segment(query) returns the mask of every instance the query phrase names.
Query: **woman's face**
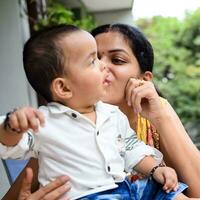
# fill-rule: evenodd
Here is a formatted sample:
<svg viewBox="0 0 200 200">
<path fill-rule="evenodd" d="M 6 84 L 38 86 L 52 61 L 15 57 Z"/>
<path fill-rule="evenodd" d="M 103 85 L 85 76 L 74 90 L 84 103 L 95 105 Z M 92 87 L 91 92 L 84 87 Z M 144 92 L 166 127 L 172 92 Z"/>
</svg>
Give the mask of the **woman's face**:
<svg viewBox="0 0 200 200">
<path fill-rule="evenodd" d="M 99 59 L 105 63 L 109 70 L 108 83 L 107 92 L 106 96 L 102 99 L 105 102 L 110 103 L 115 105 L 119 105 L 123 103 L 125 99 L 125 88 L 129 79 L 129 78 L 133 77 L 134 78 L 139 78 L 141 74 L 140 68 L 136 58 L 133 54 L 133 53 L 128 43 L 126 40 L 120 33 L 116 32 L 106 32 L 108 33 L 104 33 L 100 34 L 95 37 L 97 44 L 98 51 L 98 55 Z"/>
</svg>

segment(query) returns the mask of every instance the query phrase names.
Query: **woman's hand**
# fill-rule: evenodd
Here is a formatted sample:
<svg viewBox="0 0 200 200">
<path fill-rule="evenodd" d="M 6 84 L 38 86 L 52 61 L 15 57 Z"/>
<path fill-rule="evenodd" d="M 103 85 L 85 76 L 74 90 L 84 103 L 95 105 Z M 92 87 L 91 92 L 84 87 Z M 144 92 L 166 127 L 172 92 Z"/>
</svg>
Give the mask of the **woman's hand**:
<svg viewBox="0 0 200 200">
<path fill-rule="evenodd" d="M 147 119 L 152 120 L 158 117 L 159 117 L 160 114 L 163 108 L 163 104 L 155 88 L 153 83 L 151 81 L 147 81 L 131 78 L 130 78 L 126 87 L 125 93 L 127 104 L 133 109 L 135 113 L 139 113 L 144 117 Z"/>
<path fill-rule="evenodd" d="M 69 177 L 65 176 L 60 177 L 58 178 L 54 181 L 36 191 L 37 192 L 31 193 L 31 187 L 33 175 L 33 172 L 31 168 L 27 168 L 26 171 L 26 175 L 22 183 L 22 185 L 18 199 L 19 200 L 55 200 L 61 197 L 65 192 L 69 191 L 71 187 L 69 183 Z M 63 198 L 63 200 L 68 200 L 68 198 Z"/>
</svg>

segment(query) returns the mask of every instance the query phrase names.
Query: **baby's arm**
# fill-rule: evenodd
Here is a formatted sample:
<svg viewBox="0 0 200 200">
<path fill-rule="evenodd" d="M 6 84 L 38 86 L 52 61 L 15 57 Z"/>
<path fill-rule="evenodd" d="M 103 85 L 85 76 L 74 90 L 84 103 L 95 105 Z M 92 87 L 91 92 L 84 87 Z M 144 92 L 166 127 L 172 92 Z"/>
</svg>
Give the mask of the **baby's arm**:
<svg viewBox="0 0 200 200">
<path fill-rule="evenodd" d="M 158 164 L 162 162 L 163 157 L 161 152 L 156 149 L 149 146 L 140 140 L 138 140 L 136 133 L 131 129 L 127 118 L 122 113 L 119 123 L 120 128 L 119 132 L 125 133 L 125 146 L 126 150 L 125 159 L 125 171 L 127 172 L 131 172 L 134 168 L 134 170 L 147 176 L 151 176 L 158 182 L 162 184 L 163 184 L 163 189 L 167 192 L 171 191 L 172 190 L 176 191 L 178 187 L 178 184 L 176 172 L 171 168 L 167 167 L 162 167 Z"/>
<path fill-rule="evenodd" d="M 36 109 L 29 107 L 24 107 L 7 114 L 6 120 L 5 118 L 4 122 L 0 125 L 0 143 L 1 143 L 7 146 L 13 146 L 17 144 L 20 140 L 22 137 L 23 133 L 24 133 L 30 129 L 34 130 L 32 131 L 37 131 L 39 127 L 39 125 L 43 125 L 44 123 L 44 117 L 42 113 Z"/>
<path fill-rule="evenodd" d="M 150 156 L 145 156 L 134 168 L 135 170 L 147 176 L 151 176 L 158 182 L 162 184 L 163 184 L 163 188 L 166 192 L 170 192 L 172 190 L 176 191 L 178 188 L 178 184 L 177 175 L 174 169 L 165 166 L 157 165 L 155 160 L 154 158 Z"/>
</svg>

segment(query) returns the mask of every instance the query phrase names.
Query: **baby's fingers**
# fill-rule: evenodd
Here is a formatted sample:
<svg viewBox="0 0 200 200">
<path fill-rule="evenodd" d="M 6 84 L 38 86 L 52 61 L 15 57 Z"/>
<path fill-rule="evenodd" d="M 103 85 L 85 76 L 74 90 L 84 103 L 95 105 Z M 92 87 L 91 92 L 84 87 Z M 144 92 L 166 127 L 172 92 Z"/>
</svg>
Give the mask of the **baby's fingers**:
<svg viewBox="0 0 200 200">
<path fill-rule="evenodd" d="M 176 182 L 174 185 L 168 186 L 164 185 L 163 187 L 163 191 L 164 189 L 166 193 L 168 193 L 172 191 L 173 189 L 173 191 L 177 191 L 179 186 L 178 185 Z"/>
<path fill-rule="evenodd" d="M 45 117 L 44 117 L 43 113 L 38 110 L 35 110 L 35 114 L 37 117 L 39 121 L 41 126 L 44 126 L 45 121 Z"/>
<path fill-rule="evenodd" d="M 32 129 L 35 132 L 37 132 L 39 128 L 40 124 L 42 127 L 44 124 L 44 117 L 42 113 L 38 110 L 31 107 L 22 107 L 24 108 L 20 108 L 10 113 L 9 118 L 9 125 L 11 129 L 16 131 L 20 133 L 26 132 L 28 129 Z"/>
<path fill-rule="evenodd" d="M 176 183 L 173 189 L 173 191 L 177 191 L 179 187 L 179 186 L 178 182 L 177 185 Z"/>
<path fill-rule="evenodd" d="M 38 119 L 34 117 L 33 118 L 29 118 L 29 128 L 33 130 L 35 132 L 37 132 L 39 128 L 39 124 L 40 126 Z"/>
<path fill-rule="evenodd" d="M 177 178 L 175 177 L 169 177 L 171 176 L 165 178 L 165 183 L 163 187 L 163 188 L 167 193 L 173 190 L 174 191 L 176 191 L 177 185 Z"/>
<path fill-rule="evenodd" d="M 31 109 L 30 111 L 26 113 L 29 124 L 29 128 L 30 128 L 35 132 L 37 132 L 39 128 L 40 124 L 42 127 L 44 124 L 44 117 L 42 113 L 38 110 L 34 109 Z"/>
<path fill-rule="evenodd" d="M 24 132 L 28 130 L 29 128 L 28 124 L 28 120 L 26 116 L 26 113 L 25 112 L 21 112 L 20 109 L 18 112 L 18 110 L 14 112 L 11 116 L 12 118 L 12 115 L 16 116 L 16 117 L 18 121 L 19 127 L 18 129 L 22 132 Z"/>
<path fill-rule="evenodd" d="M 19 130 L 20 128 L 19 122 L 17 117 L 15 113 L 11 113 L 9 116 L 9 122 L 8 120 L 9 124 L 9 127 L 12 129 Z"/>
</svg>

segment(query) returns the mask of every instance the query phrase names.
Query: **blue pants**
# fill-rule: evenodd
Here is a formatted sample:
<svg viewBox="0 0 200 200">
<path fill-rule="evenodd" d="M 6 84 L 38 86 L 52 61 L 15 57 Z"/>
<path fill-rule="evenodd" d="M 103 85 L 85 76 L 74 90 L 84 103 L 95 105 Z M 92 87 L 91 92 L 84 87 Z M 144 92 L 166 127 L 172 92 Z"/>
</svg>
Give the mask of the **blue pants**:
<svg viewBox="0 0 200 200">
<path fill-rule="evenodd" d="M 173 191 L 169 193 L 166 193 L 162 188 L 163 186 L 152 179 L 148 179 L 138 180 L 136 182 L 132 183 L 127 179 L 121 183 L 118 183 L 118 188 L 113 189 L 97 193 L 92 194 L 81 198 L 81 200 L 111 200 L 109 199 L 116 200 L 171 200 L 173 199 L 179 194 L 187 188 L 187 185 L 183 184 L 184 183 L 179 183 L 179 187 L 177 191 Z"/>
</svg>

